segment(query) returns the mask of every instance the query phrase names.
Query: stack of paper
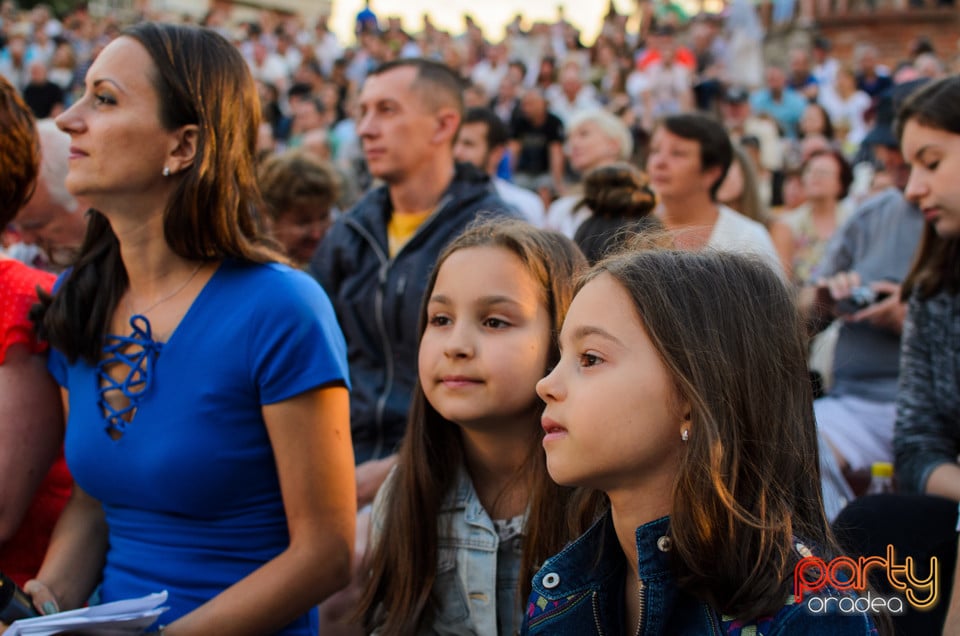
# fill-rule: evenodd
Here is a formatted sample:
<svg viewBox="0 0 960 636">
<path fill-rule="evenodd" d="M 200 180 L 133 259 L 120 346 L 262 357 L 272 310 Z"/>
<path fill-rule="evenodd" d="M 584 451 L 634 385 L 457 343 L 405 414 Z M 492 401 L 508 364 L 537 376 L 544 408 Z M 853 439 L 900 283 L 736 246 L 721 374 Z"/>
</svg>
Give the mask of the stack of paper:
<svg viewBox="0 0 960 636">
<path fill-rule="evenodd" d="M 169 608 L 160 606 L 167 600 L 167 592 L 165 591 L 138 598 L 119 601 L 33 618 L 14 621 L 3 636 L 50 636 L 67 632 L 74 634 L 94 634 L 106 636 L 129 636 L 141 634 L 156 621 L 158 616 Z"/>
</svg>

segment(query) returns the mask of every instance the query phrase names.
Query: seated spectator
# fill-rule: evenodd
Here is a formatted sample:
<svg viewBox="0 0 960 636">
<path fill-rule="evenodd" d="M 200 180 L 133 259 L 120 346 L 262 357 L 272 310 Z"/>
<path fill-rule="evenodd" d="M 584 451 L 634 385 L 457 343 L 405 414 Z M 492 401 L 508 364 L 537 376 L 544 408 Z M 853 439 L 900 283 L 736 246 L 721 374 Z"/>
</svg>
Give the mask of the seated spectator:
<svg viewBox="0 0 960 636">
<path fill-rule="evenodd" d="M 789 247 L 786 269 L 789 278 L 797 285 L 810 284 L 812 269 L 821 261 L 827 244 L 835 231 L 845 223 L 853 210 L 844 202 L 853 179 L 853 172 L 848 162 L 836 151 L 820 151 L 814 153 L 803 165 L 801 171 L 805 202 L 800 206 L 783 214 L 781 218 L 789 229 L 791 240 Z"/>
<path fill-rule="evenodd" d="M 37 119 L 55 117 L 64 109 L 66 99 L 63 89 L 57 84 L 48 79 L 46 64 L 39 60 L 34 60 L 28 65 L 29 73 L 29 80 L 23 91 L 23 97 Z"/>
<path fill-rule="evenodd" d="M 586 174 L 583 185 L 583 196 L 578 206 L 588 208 L 592 213 L 578 226 L 573 241 L 580 247 L 590 264 L 594 264 L 616 251 L 634 235 L 651 230 L 662 229 L 662 225 L 652 213 L 655 207 L 655 195 L 649 187 L 647 177 L 637 167 L 625 162 L 618 162 L 595 168 Z"/>
<path fill-rule="evenodd" d="M 776 124 L 771 118 L 754 114 L 751 109 L 749 92 L 744 88 L 737 86 L 730 86 L 722 93 L 720 101 L 720 112 L 723 124 L 734 143 L 742 141 L 745 137 L 750 136 L 756 139 L 759 155 L 759 164 L 771 172 L 780 172 L 784 166 L 781 135 Z"/>
<path fill-rule="evenodd" d="M 658 56 L 628 78 L 627 92 L 640 106 L 642 126 L 648 131 L 652 129 L 656 120 L 664 116 L 693 110 L 695 105 L 693 88 L 695 68 L 681 62 L 678 56 L 678 46 L 672 37 L 664 38 L 659 45 Z"/>
<path fill-rule="evenodd" d="M 521 212 L 526 220 L 538 227 L 543 227 L 545 223 L 545 212 L 542 200 L 530 190 L 515 185 L 496 176 L 497 169 L 504 157 L 508 138 L 508 130 L 506 126 L 493 111 L 487 108 L 469 108 L 459 129 L 454 147 L 455 161 L 472 164 L 489 175 L 499 196 L 507 203 Z"/>
<path fill-rule="evenodd" d="M 688 250 L 711 249 L 755 254 L 766 260 L 776 271 L 782 271 L 776 250 L 765 227 L 717 202 L 717 193 L 733 159 L 732 143 L 721 125 L 710 117 L 700 114 L 685 114 L 666 117 L 654 131 L 646 164 L 652 187 L 660 200 L 657 215 L 668 231 L 674 232 L 677 246 Z"/>
<path fill-rule="evenodd" d="M 38 339 L 28 314 L 37 300 L 37 288 L 49 292 L 54 282 L 54 276 L 36 270 L 5 256 L 0 256 L 0 475 L 0 570 L 21 586 L 36 575 L 42 562 L 56 522 L 70 495 L 71 481 L 62 453 L 64 422 L 59 390 L 46 368 L 46 344 Z M 7 225 L 30 195 L 38 170 L 39 147 L 33 119 L 27 106 L 10 83 L 0 77 L 0 167 L 0 227 Z"/>
<path fill-rule="evenodd" d="M 326 162 L 304 151 L 291 150 L 268 158 L 258 167 L 257 180 L 264 200 L 266 213 L 263 218 L 271 235 L 281 246 L 289 257 L 301 268 L 306 266 L 332 222 L 332 209 L 339 195 L 339 178 L 333 167 Z"/>
<path fill-rule="evenodd" d="M 960 631 L 960 569 L 951 577 L 957 549 L 956 519 L 960 490 L 960 466 L 956 460 L 960 446 L 960 379 L 957 343 L 960 332 L 960 212 L 956 174 L 960 155 L 960 119 L 955 108 L 960 96 L 960 79 L 954 77 L 934 84 L 920 91 L 900 109 L 898 131 L 904 155 L 913 168 L 904 194 L 925 212 L 920 249 L 903 286 L 903 295 L 910 300 L 904 327 L 894 437 L 898 489 L 904 494 L 862 497 L 845 509 L 835 523 L 838 536 L 856 556 L 881 554 L 892 544 L 899 559 L 911 556 L 924 572 L 931 558 L 939 559 L 940 600 L 928 612 L 908 611 L 905 615 L 892 617 L 899 634 L 956 634 Z M 887 583 L 880 592 L 894 592 Z"/>
<path fill-rule="evenodd" d="M 857 88 L 855 74 L 852 67 L 844 65 L 837 70 L 834 83 L 822 87 L 817 100 L 828 114 L 834 126 L 837 139 L 841 144 L 842 150 L 846 157 L 852 157 L 867 133 L 866 114 L 872 104 L 870 96 Z"/>
<path fill-rule="evenodd" d="M 765 74 L 766 86 L 751 93 L 750 100 L 751 107 L 754 113 L 768 115 L 778 124 L 784 136 L 791 138 L 797 138 L 797 128 L 807 102 L 803 96 L 787 86 L 785 71 L 778 66 L 768 66 Z"/>
<path fill-rule="evenodd" d="M 856 79 L 857 89 L 869 95 L 875 101 L 885 92 L 893 86 L 893 80 L 887 67 L 879 63 L 879 52 L 873 44 L 860 44 L 854 50 L 853 56 L 856 69 Z"/>
<path fill-rule="evenodd" d="M 769 233 L 781 263 L 785 271 L 788 262 L 787 245 L 790 241 L 790 230 L 777 218 L 772 216 L 767 205 L 762 201 L 758 181 L 752 159 L 743 146 L 733 144 L 733 160 L 717 192 L 717 201 L 749 219 L 761 224 Z"/>
<path fill-rule="evenodd" d="M 566 128 L 572 120 L 578 113 L 600 107 L 596 89 L 592 84 L 585 82 L 586 72 L 578 60 L 572 59 L 564 62 L 561 67 L 557 83 L 546 90 L 545 95 L 548 101 L 550 112 L 554 113 L 563 123 Z"/>
<path fill-rule="evenodd" d="M 793 298 L 777 275 L 757 260 L 734 254 L 632 249 L 602 262 L 583 277 L 560 331 L 561 358 L 536 389 L 546 405 L 543 414 L 547 468 L 555 483 L 605 492 L 604 513 L 588 531 L 545 562 L 534 578 L 522 633 L 537 636 L 564 634 L 791 634 L 845 636 L 877 634 L 871 614 L 831 610 L 813 615 L 804 601 L 802 579 L 793 577 L 798 562 L 815 553 L 828 560 L 839 552 L 824 516 L 816 465 L 816 435 L 806 374 L 802 328 Z M 838 595 L 837 588 L 826 588 L 820 594 Z"/>
<path fill-rule="evenodd" d="M 69 168 L 70 146 L 70 136 L 58 128 L 54 120 L 46 119 L 37 122 L 41 154 L 40 170 L 33 196 L 19 212 L 14 221 L 14 225 L 24 243 L 37 245 L 43 252 L 45 269 L 58 272 L 72 265 L 80 251 L 87 229 L 86 208 L 67 190 L 65 182 Z"/>
<path fill-rule="evenodd" d="M 806 48 L 792 48 L 788 54 L 788 69 L 787 86 L 803 96 L 809 101 L 816 101 L 819 89 L 819 83 L 813 72 L 810 54 Z"/>
<path fill-rule="evenodd" d="M 624 161 L 630 159 L 633 149 L 633 139 L 630 131 L 618 117 L 604 110 L 594 109 L 579 114 L 572 119 L 566 146 L 570 164 L 576 174 L 583 175 L 598 167 L 617 161 Z M 579 226 L 591 213 L 589 206 L 582 206 L 581 184 L 577 183 L 568 188 L 572 193 L 553 202 L 547 212 L 547 227 L 560 232 L 571 239 Z"/>
<path fill-rule="evenodd" d="M 907 274 L 921 236 L 924 219 L 919 209 L 905 198 L 900 188 L 906 185 L 908 173 L 899 149 L 879 144 L 873 148 L 895 185 L 864 201 L 832 238 L 812 275 L 813 281 L 801 290 L 800 306 L 808 317 L 812 333 L 818 333 L 836 319 L 841 318 L 832 370 L 833 386 L 827 395 L 817 400 L 814 405 L 824 450 L 821 460 L 828 516 L 832 519 L 855 493 L 848 483 L 858 481 L 874 462 L 890 462 L 893 457 L 892 438 L 899 371 L 900 337 L 907 306 L 900 301 L 900 283 Z M 865 286 L 888 297 L 870 304 L 868 296 L 857 303 L 853 298 Z M 892 130 L 892 118 L 877 124 L 896 143 Z M 892 116 L 895 109 L 883 109 Z"/>
<path fill-rule="evenodd" d="M 563 191 L 563 176 L 564 164 L 563 153 L 564 127 L 562 121 L 547 109 L 547 102 L 542 92 L 537 88 L 526 90 L 521 101 L 520 114 L 511 122 L 509 147 L 512 172 L 515 184 L 536 191 L 547 203 Z"/>
</svg>

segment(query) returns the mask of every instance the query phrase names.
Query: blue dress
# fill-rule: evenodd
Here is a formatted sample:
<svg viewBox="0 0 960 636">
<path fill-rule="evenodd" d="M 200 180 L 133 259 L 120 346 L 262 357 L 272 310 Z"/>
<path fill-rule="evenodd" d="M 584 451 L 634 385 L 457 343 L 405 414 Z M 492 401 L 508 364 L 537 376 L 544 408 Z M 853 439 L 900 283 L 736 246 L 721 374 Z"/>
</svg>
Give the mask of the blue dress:
<svg viewBox="0 0 960 636">
<path fill-rule="evenodd" d="M 148 356 L 130 382 L 136 410 L 131 422 L 105 416 L 100 400 L 99 369 L 79 359 L 71 365 L 58 351 L 50 353 L 50 371 L 69 392 L 69 416 L 65 444 L 68 465 L 78 485 L 103 504 L 109 531 L 109 544 L 100 594 L 103 603 L 168 590 L 170 608 L 159 621 L 167 624 L 198 607 L 282 552 L 288 546 L 289 536 L 276 467 L 261 408 L 326 384 L 348 382 L 345 343 L 330 302 L 320 286 L 306 274 L 278 264 L 261 265 L 224 260 L 166 343 L 153 343 L 145 317 L 134 317 L 131 329 Z M 315 609 L 287 627 L 282 634 L 316 634 L 317 619 Z M 123 432 L 117 440 L 111 439 L 110 427 Z"/>
</svg>

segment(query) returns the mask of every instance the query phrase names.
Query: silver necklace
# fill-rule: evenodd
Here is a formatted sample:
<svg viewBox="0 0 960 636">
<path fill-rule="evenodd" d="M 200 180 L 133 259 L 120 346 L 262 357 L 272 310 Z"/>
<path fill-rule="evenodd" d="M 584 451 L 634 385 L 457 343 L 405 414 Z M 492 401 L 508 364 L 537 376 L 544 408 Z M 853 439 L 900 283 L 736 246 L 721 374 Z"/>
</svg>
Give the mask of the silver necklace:
<svg viewBox="0 0 960 636">
<path fill-rule="evenodd" d="M 140 311 L 134 311 L 132 300 L 129 294 L 127 304 L 130 310 L 130 315 L 144 315 L 161 304 L 171 299 L 185 289 L 186 286 L 192 281 L 203 265 L 203 263 L 199 263 L 196 267 L 186 279 L 174 290 Z"/>
</svg>

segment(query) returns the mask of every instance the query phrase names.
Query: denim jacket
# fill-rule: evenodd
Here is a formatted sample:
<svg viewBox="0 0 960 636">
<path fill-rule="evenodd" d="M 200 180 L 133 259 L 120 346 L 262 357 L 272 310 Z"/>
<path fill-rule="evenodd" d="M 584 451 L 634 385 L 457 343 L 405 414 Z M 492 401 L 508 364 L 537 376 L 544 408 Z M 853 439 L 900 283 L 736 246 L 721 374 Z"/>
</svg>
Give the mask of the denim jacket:
<svg viewBox="0 0 960 636">
<path fill-rule="evenodd" d="M 437 609 L 433 622 L 420 630 L 420 635 L 468 636 L 512 636 L 519 631 L 522 618 L 522 606 L 517 597 L 521 556 L 521 537 L 517 537 L 501 548 L 499 536 L 493 522 L 479 500 L 471 479 L 465 469 L 461 468 L 455 485 L 443 502 L 438 520 L 438 570 L 432 593 Z M 379 494 L 372 513 L 374 537 L 389 540 L 389 535 L 382 526 L 382 499 Z M 498 628 L 498 611 L 511 613 L 510 627 L 501 633 Z M 394 473 L 392 472 L 380 493 L 389 492 Z M 499 607 L 508 603 L 510 610 Z"/>
<path fill-rule="evenodd" d="M 535 576 L 521 635 L 615 635 L 625 633 L 624 588 L 626 565 L 609 512 L 583 535 L 557 555 L 549 559 Z M 861 615 L 847 616 L 839 614 L 811 615 L 803 604 L 794 603 L 792 594 L 782 609 L 773 616 L 746 623 L 723 615 L 715 608 L 678 588 L 671 564 L 670 553 L 669 518 L 665 517 L 636 528 L 639 575 L 644 584 L 639 601 L 642 605 L 642 623 L 637 635 L 709 635 L 724 636 L 754 634 L 762 636 L 803 634 L 807 636 L 844 636 L 877 634 L 871 620 Z"/>
</svg>

